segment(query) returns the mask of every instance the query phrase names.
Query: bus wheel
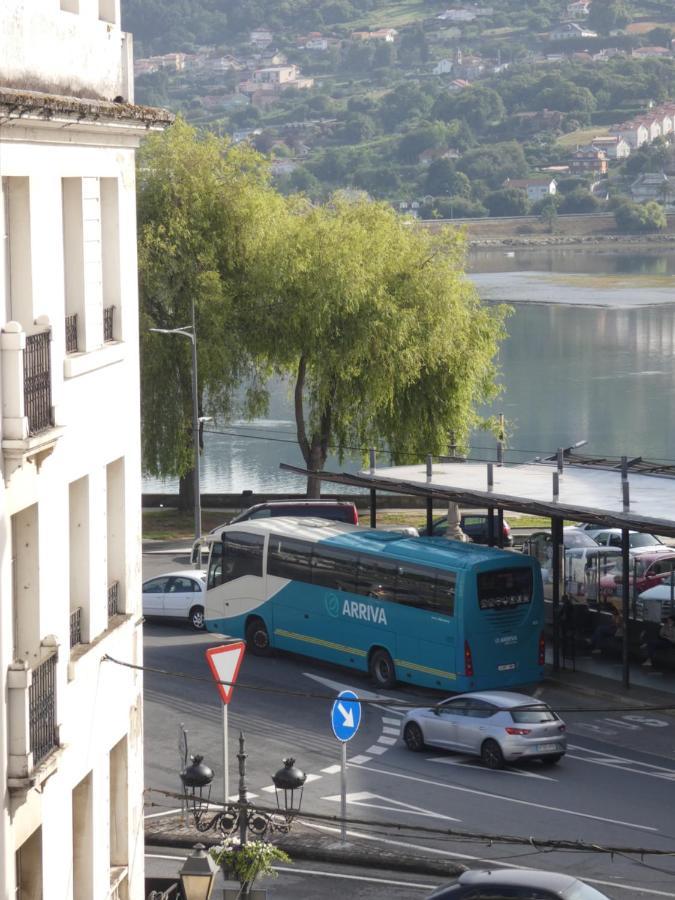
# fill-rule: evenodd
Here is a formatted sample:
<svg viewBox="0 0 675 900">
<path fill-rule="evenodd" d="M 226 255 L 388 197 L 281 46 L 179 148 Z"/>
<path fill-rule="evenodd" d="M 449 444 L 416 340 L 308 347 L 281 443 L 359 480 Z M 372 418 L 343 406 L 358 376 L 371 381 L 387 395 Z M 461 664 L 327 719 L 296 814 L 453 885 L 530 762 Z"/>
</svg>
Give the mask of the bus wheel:
<svg viewBox="0 0 675 900">
<path fill-rule="evenodd" d="M 247 648 L 252 654 L 259 656 L 267 656 L 271 655 L 271 649 L 269 637 L 267 629 L 263 621 L 257 617 L 249 621 L 246 626 L 245 637 Z"/>
<path fill-rule="evenodd" d="M 371 678 L 379 688 L 392 688 L 396 683 L 396 676 L 394 663 L 390 655 L 386 650 L 379 648 L 373 652 L 370 659 L 369 670 Z"/>
<path fill-rule="evenodd" d="M 425 749 L 423 734 L 419 726 L 414 722 L 410 722 L 405 727 L 403 734 L 404 741 L 408 749 L 413 752 L 419 752 Z"/>
<path fill-rule="evenodd" d="M 501 769 L 504 764 L 504 759 L 503 754 L 499 745 L 496 741 L 489 739 L 484 742 L 481 749 L 481 760 L 486 767 L 492 769 Z"/>
<path fill-rule="evenodd" d="M 205 626 L 204 608 L 200 606 L 195 606 L 190 610 L 189 619 L 190 623 L 195 630 L 203 630 Z"/>
</svg>

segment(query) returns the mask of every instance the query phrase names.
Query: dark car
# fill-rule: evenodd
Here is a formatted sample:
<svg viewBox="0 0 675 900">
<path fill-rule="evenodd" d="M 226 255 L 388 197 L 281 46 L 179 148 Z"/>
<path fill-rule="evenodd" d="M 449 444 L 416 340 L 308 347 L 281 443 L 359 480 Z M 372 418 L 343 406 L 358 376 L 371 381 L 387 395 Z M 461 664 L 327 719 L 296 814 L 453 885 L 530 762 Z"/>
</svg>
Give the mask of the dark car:
<svg viewBox="0 0 675 900">
<path fill-rule="evenodd" d="M 462 531 L 476 544 L 488 544 L 489 538 L 488 530 L 489 526 L 488 515 L 484 513 L 465 512 L 461 514 L 460 526 Z M 447 530 L 447 515 L 433 522 L 431 536 L 444 536 Z M 513 540 L 508 522 L 504 518 L 503 523 L 503 546 L 510 548 L 513 544 Z M 495 545 L 498 541 L 497 529 L 498 525 L 497 516 L 494 515 L 494 539 Z M 429 534 L 427 529 L 423 528 L 418 530 L 421 537 Z"/>
<path fill-rule="evenodd" d="M 531 869 L 518 869 L 498 870 L 471 870 L 463 873 L 457 883 L 440 887 L 429 896 L 427 900 L 510 900 L 515 897 L 524 900 L 608 900 L 607 896 L 571 875 Z"/>
<path fill-rule="evenodd" d="M 232 519 L 228 524 L 234 524 L 253 519 L 284 516 L 299 517 L 315 517 L 357 525 L 359 520 L 356 505 L 352 502 L 325 500 L 283 500 L 260 503 L 249 508 Z"/>
</svg>

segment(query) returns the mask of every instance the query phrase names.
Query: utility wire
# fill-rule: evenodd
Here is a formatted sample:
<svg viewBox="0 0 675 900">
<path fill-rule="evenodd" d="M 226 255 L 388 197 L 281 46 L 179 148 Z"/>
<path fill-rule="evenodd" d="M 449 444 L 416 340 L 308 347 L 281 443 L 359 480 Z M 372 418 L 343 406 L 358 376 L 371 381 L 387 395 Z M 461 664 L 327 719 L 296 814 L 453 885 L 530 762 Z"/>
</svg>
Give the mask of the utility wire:
<svg viewBox="0 0 675 900">
<path fill-rule="evenodd" d="M 300 691 L 252 684 L 242 681 L 233 681 L 217 680 L 209 675 L 200 675 L 179 671 L 174 671 L 152 666 L 136 664 L 119 660 L 105 653 L 101 659 L 129 669 L 193 681 L 232 687 L 236 684 L 237 688 L 261 693 L 313 700 L 321 700 L 333 703 L 336 698 L 335 694 L 328 694 L 309 691 Z M 675 711 L 675 702 L 674 704 L 631 706 L 596 707 L 556 707 L 555 712 L 595 713 L 628 712 L 662 712 Z M 410 709 L 435 706 L 439 704 L 426 702 L 421 698 L 414 702 L 393 698 L 381 697 L 377 699 L 361 698 L 357 696 L 354 701 L 366 706 L 394 705 L 401 709 Z M 532 707 L 537 708 L 547 704 L 533 699 Z"/>
<path fill-rule="evenodd" d="M 526 846 L 536 849 L 644 856 L 675 857 L 675 850 L 617 845 L 609 845 L 566 839 L 537 838 L 533 836 L 515 836 L 485 832 L 477 832 L 452 828 L 446 829 L 423 825 L 409 824 L 402 822 L 355 818 L 343 818 L 338 815 L 304 811 L 296 817 L 298 821 L 321 822 L 354 826 L 366 826 L 382 829 L 389 833 L 393 831 L 447 839 L 459 839 L 463 841 Z M 152 793 L 189 803 L 193 798 L 188 795 L 156 788 L 147 788 L 145 793 Z M 284 815 L 278 808 L 268 807 L 256 804 L 255 810 L 274 816 Z M 227 809 L 225 803 L 209 802 L 209 807 Z"/>
</svg>

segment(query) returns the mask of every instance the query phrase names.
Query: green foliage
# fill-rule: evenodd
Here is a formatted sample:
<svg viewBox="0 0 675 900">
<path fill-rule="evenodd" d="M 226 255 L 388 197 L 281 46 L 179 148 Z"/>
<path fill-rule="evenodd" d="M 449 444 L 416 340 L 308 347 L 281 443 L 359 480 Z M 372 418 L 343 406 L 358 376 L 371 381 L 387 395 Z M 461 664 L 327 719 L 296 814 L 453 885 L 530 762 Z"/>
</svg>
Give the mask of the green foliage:
<svg viewBox="0 0 675 900">
<path fill-rule="evenodd" d="M 471 192 L 471 182 L 465 174 L 456 170 L 455 163 L 448 159 L 439 159 L 433 161 L 429 167 L 424 185 L 425 193 L 434 196 L 456 196 L 469 197 Z"/>
<path fill-rule="evenodd" d="M 587 187 L 578 187 L 564 195 L 560 204 L 559 209 L 561 213 L 571 214 L 575 213 L 577 214 L 590 213 L 596 211 L 599 205 L 599 201 L 590 192 Z"/>
<path fill-rule="evenodd" d="M 248 888 L 260 877 L 276 877 L 277 873 L 273 865 L 278 862 L 291 863 L 291 858 L 285 851 L 273 844 L 262 840 L 253 840 L 241 845 L 232 839 L 228 839 L 221 845 L 211 848 L 210 853 L 216 864 L 222 867 L 224 871 L 232 872 L 239 881 Z"/>
<path fill-rule="evenodd" d="M 479 85 L 458 92 L 454 94 L 442 94 L 436 99 L 432 112 L 435 117 L 447 122 L 456 119 L 462 119 L 473 129 L 478 132 L 482 132 L 490 125 L 498 123 L 504 118 L 505 108 L 502 100 L 497 90 Z"/>
<path fill-rule="evenodd" d="M 329 446 L 341 453 L 351 446 L 388 445 L 397 460 L 443 451 L 449 429 L 465 438 L 478 420 L 476 408 L 496 395 L 494 357 L 503 334 L 504 309 L 483 306 L 463 271 L 464 242 L 458 233 L 447 229 L 436 235 L 410 227 L 388 206 L 366 202 L 348 203 L 335 198 L 328 207 L 314 207 L 297 203 L 278 230 L 279 240 L 274 250 L 277 278 L 242 312 L 250 317 L 247 333 L 251 350 L 275 370 L 294 379 L 299 443 L 307 466 L 315 472 L 324 465 Z"/>
<path fill-rule="evenodd" d="M 588 25 L 591 29 L 596 30 L 601 33 L 606 34 L 615 29 L 622 28 L 630 22 L 630 15 L 629 10 L 624 0 L 593 0 L 590 9 L 590 13 L 588 19 Z"/>
<path fill-rule="evenodd" d="M 528 165 L 523 152 L 522 146 L 516 142 L 506 142 L 498 144 L 485 145 L 473 151 L 464 154 L 457 164 L 458 170 L 462 171 L 472 180 L 483 180 L 494 189 L 499 189 L 507 178 L 525 177 L 528 173 Z"/>
<path fill-rule="evenodd" d="M 244 281 L 257 265 L 269 222 L 278 201 L 268 186 L 263 160 L 250 148 L 232 146 L 210 134 L 200 134 L 180 119 L 166 133 L 149 136 L 138 154 L 138 200 L 143 462 L 145 471 L 155 476 L 185 476 L 193 467 L 192 442 L 191 352 L 189 342 L 179 336 L 149 333 L 150 327 L 173 328 L 190 325 L 194 302 L 198 352 L 200 411 L 225 419 L 234 412 L 233 392 L 244 378 L 254 378 L 255 366 L 243 350 L 234 326 L 236 306 L 245 298 Z M 249 411 L 260 410 L 265 397 L 253 390 L 247 398 Z"/>
<path fill-rule="evenodd" d="M 654 201 L 643 204 L 638 204 L 626 201 L 616 206 L 614 213 L 617 228 L 620 232 L 627 233 L 654 232 L 663 231 L 667 226 L 667 218 L 662 206 Z"/>
<path fill-rule="evenodd" d="M 530 209 L 530 205 L 525 192 L 521 190 L 512 188 L 505 188 L 492 192 L 485 197 L 484 202 L 488 209 L 491 216 L 517 216 L 526 215 Z"/>
</svg>

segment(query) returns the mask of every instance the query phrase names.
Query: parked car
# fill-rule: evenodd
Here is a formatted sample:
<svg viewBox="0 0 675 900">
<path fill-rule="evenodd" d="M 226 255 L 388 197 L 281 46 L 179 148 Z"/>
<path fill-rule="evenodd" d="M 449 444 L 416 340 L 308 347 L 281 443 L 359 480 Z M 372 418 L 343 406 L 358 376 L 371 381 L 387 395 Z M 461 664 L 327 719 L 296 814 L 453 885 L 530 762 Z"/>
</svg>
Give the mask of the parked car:
<svg viewBox="0 0 675 900">
<path fill-rule="evenodd" d="M 488 768 L 499 769 L 506 763 L 535 758 L 549 764 L 557 763 L 566 751 L 566 726 L 557 714 L 541 701 L 523 694 L 502 691 L 462 693 L 431 707 L 416 708 L 408 712 L 402 722 L 401 735 L 409 750 L 419 752 L 427 746 L 434 746 L 478 756 Z"/>
<path fill-rule="evenodd" d="M 253 519 L 275 516 L 313 517 L 328 519 L 358 525 L 359 521 L 357 506 L 352 502 L 325 500 L 282 500 L 256 504 L 230 520 L 229 525 Z"/>
<path fill-rule="evenodd" d="M 480 544 L 488 544 L 489 538 L 489 516 L 485 513 L 476 513 L 469 511 L 461 513 L 460 522 L 460 529 L 474 542 Z M 433 522 L 431 536 L 444 536 L 447 530 L 448 524 L 447 515 Z M 510 527 L 507 521 L 503 518 L 503 546 L 510 547 L 514 544 Z M 497 516 L 494 515 L 494 539 L 496 544 L 498 539 L 497 532 Z M 427 536 L 429 533 L 426 528 L 419 528 L 419 536 Z"/>
<path fill-rule="evenodd" d="M 438 887 L 427 900 L 500 900 L 508 898 L 523 898 L 523 900 L 610 900 L 607 896 L 573 876 L 567 874 L 548 872 L 532 869 L 511 869 L 479 870 L 464 871 L 455 884 Z"/>
<path fill-rule="evenodd" d="M 565 588 L 568 594 L 578 597 L 597 598 L 597 582 L 610 570 L 615 572 L 616 558 L 621 556 L 621 550 L 614 547 L 603 547 L 595 545 L 568 548 L 564 550 L 565 572 Z"/>
<path fill-rule="evenodd" d="M 629 583 L 632 592 L 634 584 L 636 593 L 640 594 L 660 584 L 664 579 L 670 575 L 675 564 L 675 551 L 666 554 L 658 551 L 646 551 L 631 554 L 630 564 Z M 623 576 L 622 571 L 622 560 L 618 557 L 614 562 L 613 568 L 600 578 L 600 592 L 606 596 L 619 595 L 622 591 Z"/>
<path fill-rule="evenodd" d="M 656 535 L 634 531 L 629 531 L 629 550 L 639 552 L 647 551 L 654 552 L 671 552 L 672 548 L 659 539 Z M 586 529 L 585 533 L 589 535 L 600 545 L 622 548 L 622 530 L 618 528 L 608 528 L 606 529 Z"/>
<path fill-rule="evenodd" d="M 675 610 L 675 574 L 672 572 L 663 576 L 658 584 L 640 593 L 636 599 L 635 613 L 637 618 L 647 618 L 655 621 L 659 621 L 666 616 L 672 614 Z M 675 570 L 675 557 L 669 561 L 671 565 Z M 647 614 L 651 606 L 652 615 Z"/>
<path fill-rule="evenodd" d="M 143 583 L 142 592 L 142 603 L 143 615 L 149 617 L 162 617 L 178 619 L 187 619 L 195 629 L 200 630 L 204 628 L 204 617 L 206 581 L 206 572 L 191 569 L 173 572 L 152 578 Z"/>
</svg>

